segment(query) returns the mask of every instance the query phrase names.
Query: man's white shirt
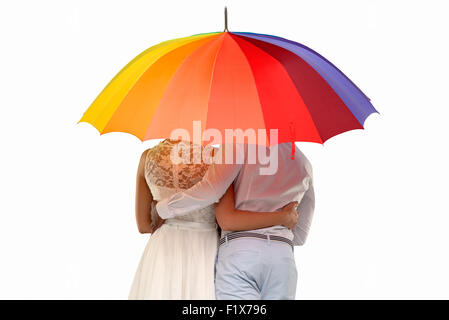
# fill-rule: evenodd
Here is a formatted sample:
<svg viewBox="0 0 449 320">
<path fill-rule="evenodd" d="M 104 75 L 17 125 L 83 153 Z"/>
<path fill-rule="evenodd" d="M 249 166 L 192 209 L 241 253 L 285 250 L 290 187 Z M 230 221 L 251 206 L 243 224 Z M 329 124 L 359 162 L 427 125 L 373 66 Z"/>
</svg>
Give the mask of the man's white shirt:
<svg viewBox="0 0 449 320">
<path fill-rule="evenodd" d="M 278 168 L 276 173 L 272 175 L 260 175 L 260 168 L 264 166 L 257 162 L 253 164 L 248 163 L 248 147 L 243 148 L 244 156 L 243 164 L 211 164 L 208 170 L 201 181 L 189 189 L 178 193 L 167 199 L 161 200 L 157 205 L 158 214 L 165 219 L 181 216 L 190 212 L 218 202 L 233 182 L 236 209 L 257 212 L 269 212 L 280 211 L 284 206 L 293 201 L 298 201 L 299 220 L 297 224 L 292 230 L 280 225 L 250 231 L 265 234 L 281 236 L 292 240 L 294 245 L 301 245 L 305 243 L 313 217 L 315 201 L 312 166 L 303 153 L 295 145 L 295 157 L 291 160 L 291 143 L 282 143 L 276 146 L 269 147 L 267 152 L 278 152 Z M 225 147 L 221 147 L 218 152 L 222 152 Z M 228 233 L 222 231 L 222 237 Z"/>
</svg>

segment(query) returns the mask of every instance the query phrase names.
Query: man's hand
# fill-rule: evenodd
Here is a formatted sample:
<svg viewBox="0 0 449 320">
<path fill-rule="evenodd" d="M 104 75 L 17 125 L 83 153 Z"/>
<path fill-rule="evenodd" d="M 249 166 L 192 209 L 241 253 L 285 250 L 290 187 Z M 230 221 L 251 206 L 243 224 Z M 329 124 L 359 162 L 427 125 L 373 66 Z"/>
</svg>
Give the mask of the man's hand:
<svg viewBox="0 0 449 320">
<path fill-rule="evenodd" d="M 165 219 L 163 219 L 158 215 L 156 207 L 157 201 L 153 200 L 151 206 L 151 211 L 152 211 L 151 215 L 152 221 L 151 220 L 152 233 L 154 233 L 158 228 L 162 226 L 165 221 Z"/>
<path fill-rule="evenodd" d="M 293 229 L 296 225 L 298 221 L 299 217 L 299 212 L 297 211 L 298 203 L 299 202 L 292 202 L 285 206 L 284 206 L 281 212 L 282 213 L 284 222 L 283 221 L 282 225 L 290 229 Z"/>
</svg>

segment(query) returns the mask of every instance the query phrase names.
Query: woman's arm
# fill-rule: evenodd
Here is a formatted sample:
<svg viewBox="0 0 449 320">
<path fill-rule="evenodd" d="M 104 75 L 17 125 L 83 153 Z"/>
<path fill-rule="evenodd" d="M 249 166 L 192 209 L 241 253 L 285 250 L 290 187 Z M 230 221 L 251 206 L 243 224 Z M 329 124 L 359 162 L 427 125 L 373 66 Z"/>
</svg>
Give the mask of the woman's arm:
<svg viewBox="0 0 449 320">
<path fill-rule="evenodd" d="M 256 212 L 237 210 L 235 208 L 233 184 L 230 186 L 218 204 L 215 204 L 215 212 L 217 221 L 221 228 L 226 231 L 241 231 L 250 230 L 268 227 L 276 225 L 283 225 L 290 229 L 292 229 L 297 223 L 299 216 L 297 209 L 298 203 L 296 202 L 291 202 L 280 211 L 278 212 Z"/>
<path fill-rule="evenodd" d="M 136 220 L 138 229 L 140 233 L 150 233 L 154 232 L 156 228 L 152 228 L 151 211 L 152 207 L 153 197 L 145 179 L 145 167 L 146 151 L 142 153 L 138 167 L 137 173 L 136 184 L 136 198 L 135 202 Z M 153 220 L 153 224 L 155 223 Z"/>
</svg>

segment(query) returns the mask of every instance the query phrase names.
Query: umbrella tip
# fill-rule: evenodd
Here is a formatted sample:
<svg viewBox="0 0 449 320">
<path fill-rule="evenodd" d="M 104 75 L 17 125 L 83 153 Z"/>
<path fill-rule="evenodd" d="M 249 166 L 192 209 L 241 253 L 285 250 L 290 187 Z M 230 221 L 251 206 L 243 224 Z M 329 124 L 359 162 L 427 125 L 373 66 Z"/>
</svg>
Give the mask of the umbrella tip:
<svg viewBox="0 0 449 320">
<path fill-rule="evenodd" d="M 224 32 L 228 32 L 228 21 L 227 16 L 228 18 L 227 12 L 227 8 L 225 5 L 224 11 L 225 27 Z"/>
</svg>

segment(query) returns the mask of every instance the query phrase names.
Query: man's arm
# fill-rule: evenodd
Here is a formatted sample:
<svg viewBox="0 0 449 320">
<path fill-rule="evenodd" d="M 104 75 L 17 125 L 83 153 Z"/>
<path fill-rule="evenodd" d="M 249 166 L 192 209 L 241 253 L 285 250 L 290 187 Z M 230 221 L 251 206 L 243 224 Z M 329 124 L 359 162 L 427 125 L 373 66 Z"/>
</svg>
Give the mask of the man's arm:
<svg viewBox="0 0 449 320">
<path fill-rule="evenodd" d="M 156 207 L 159 216 L 165 219 L 172 218 L 176 216 L 181 216 L 195 210 L 203 208 L 218 201 L 223 195 L 236 178 L 243 164 L 217 164 L 213 163 L 210 166 L 202 180 L 189 189 L 182 192 L 177 193 L 170 198 L 159 201 Z"/>
<path fill-rule="evenodd" d="M 309 187 L 300 202 L 299 207 L 298 205 L 299 219 L 297 225 L 292 229 L 294 236 L 293 241 L 294 245 L 303 245 L 306 241 L 312 220 L 314 212 L 315 204 L 315 198 L 313 182 L 313 178 L 311 176 L 309 182 Z"/>
<path fill-rule="evenodd" d="M 234 187 L 231 185 L 215 207 L 215 213 L 217 221 L 223 231 L 242 231 L 251 230 L 269 227 L 276 225 L 282 225 L 290 229 L 296 226 L 298 221 L 297 202 L 292 202 L 283 207 L 281 211 L 267 212 L 255 212 L 235 209 Z"/>
</svg>

